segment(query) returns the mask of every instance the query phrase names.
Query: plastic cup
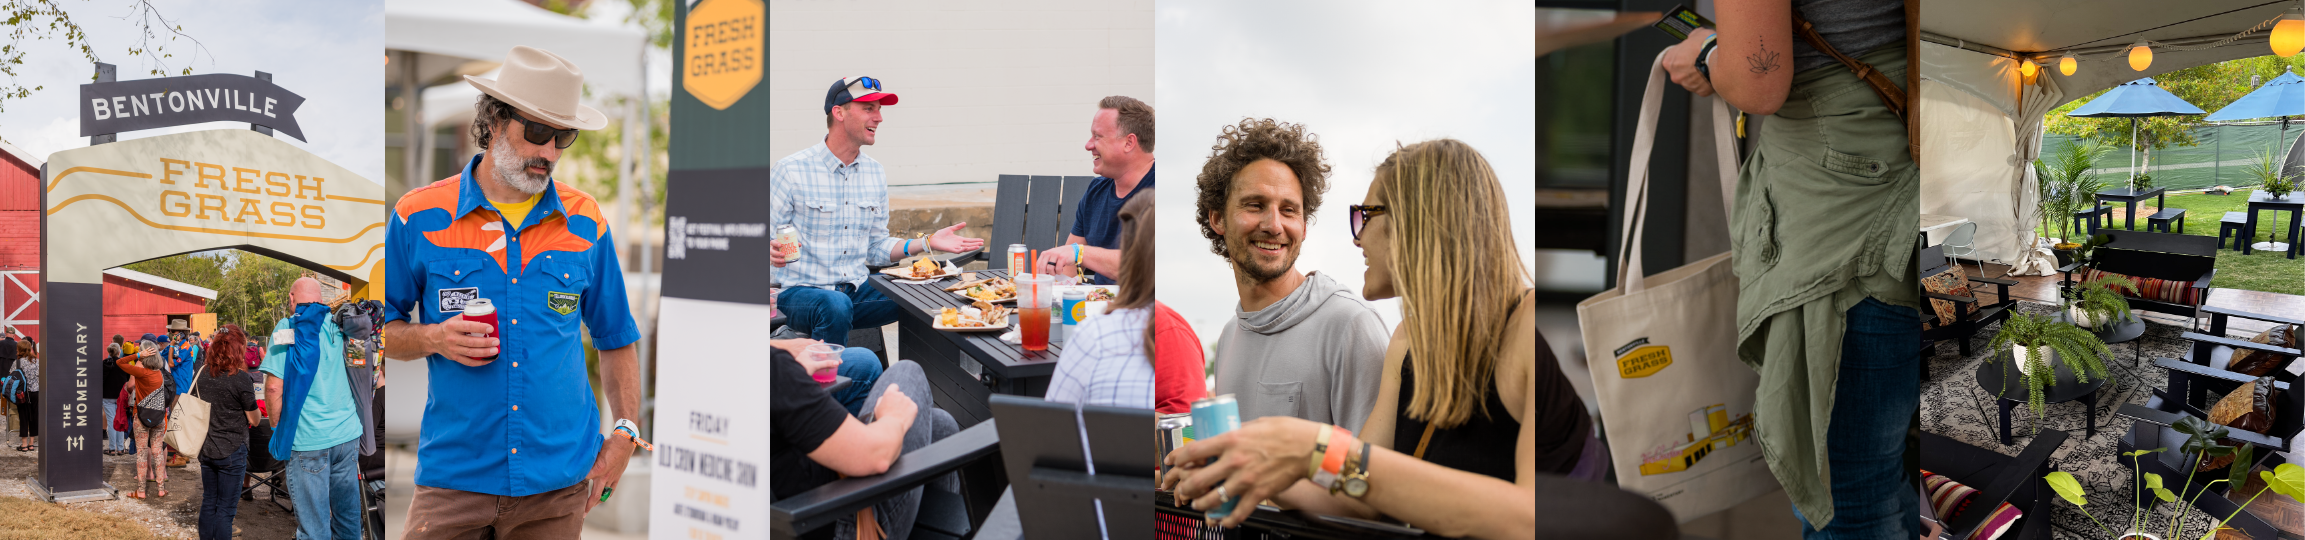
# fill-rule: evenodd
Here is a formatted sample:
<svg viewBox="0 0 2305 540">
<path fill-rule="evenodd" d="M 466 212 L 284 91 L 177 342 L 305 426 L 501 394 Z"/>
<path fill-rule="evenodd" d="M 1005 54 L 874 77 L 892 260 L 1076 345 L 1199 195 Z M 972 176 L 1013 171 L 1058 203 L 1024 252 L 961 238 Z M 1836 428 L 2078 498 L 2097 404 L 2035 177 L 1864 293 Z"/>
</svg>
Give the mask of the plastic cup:
<svg viewBox="0 0 2305 540">
<path fill-rule="evenodd" d="M 833 362 L 831 366 L 811 371 L 812 377 L 822 386 L 829 386 L 837 382 L 837 371 L 844 347 L 839 345 L 825 344 L 819 344 L 808 347 L 805 351 L 814 360 L 820 362 Z"/>
</svg>

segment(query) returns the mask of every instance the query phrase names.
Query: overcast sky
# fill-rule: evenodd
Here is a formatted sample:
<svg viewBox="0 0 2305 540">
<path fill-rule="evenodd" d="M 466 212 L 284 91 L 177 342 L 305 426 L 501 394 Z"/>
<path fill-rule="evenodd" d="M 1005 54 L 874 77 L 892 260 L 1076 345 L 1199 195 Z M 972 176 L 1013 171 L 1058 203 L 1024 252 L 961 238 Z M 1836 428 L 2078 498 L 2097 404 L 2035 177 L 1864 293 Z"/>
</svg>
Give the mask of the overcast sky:
<svg viewBox="0 0 2305 540">
<path fill-rule="evenodd" d="M 1206 344 L 1213 344 L 1239 302 L 1228 264 L 1213 254 L 1193 223 L 1194 180 L 1221 128 L 1249 116 L 1303 124 L 1319 136 L 1332 169 L 1330 190 L 1308 230 L 1297 268 L 1330 275 L 1352 290 L 1360 290 L 1366 266 L 1361 251 L 1350 242 L 1348 207 L 1364 199 L 1375 166 L 1399 144 L 1443 138 L 1458 138 L 1484 153 L 1506 186 L 1523 264 L 1534 265 L 1534 7 L 1521 1 L 1447 3 L 1356 1 L 1237 2 L 1220 0 L 1162 0 L 1155 7 L 1155 87 L 1164 189 L 1159 193 L 1159 298 L 1186 317 Z M 1399 322 L 1397 299 L 1378 303 L 1388 325 Z"/>
<path fill-rule="evenodd" d="M 152 0 L 154 5 L 186 34 L 206 47 L 204 51 L 181 38 L 167 45 L 170 65 L 179 69 L 189 64 L 194 74 L 225 73 L 251 75 L 260 70 L 273 74 L 274 83 L 307 99 L 296 116 L 309 142 L 282 135 L 277 137 L 381 184 L 384 178 L 383 2 L 320 2 L 285 0 Z M 0 117 L 0 137 L 44 160 L 49 153 L 86 146 L 88 139 L 78 134 L 78 85 L 86 83 L 94 68 L 83 57 L 56 40 L 26 42 L 29 53 L 15 83 L 46 88 L 25 99 L 10 99 Z M 125 53 L 140 37 L 134 20 L 122 19 L 131 12 L 124 2 L 66 2 L 60 4 L 85 30 L 100 60 L 118 65 L 121 80 L 151 79 L 149 61 Z M 246 123 L 212 122 L 120 134 L 121 140 L 219 128 L 248 129 Z"/>
</svg>

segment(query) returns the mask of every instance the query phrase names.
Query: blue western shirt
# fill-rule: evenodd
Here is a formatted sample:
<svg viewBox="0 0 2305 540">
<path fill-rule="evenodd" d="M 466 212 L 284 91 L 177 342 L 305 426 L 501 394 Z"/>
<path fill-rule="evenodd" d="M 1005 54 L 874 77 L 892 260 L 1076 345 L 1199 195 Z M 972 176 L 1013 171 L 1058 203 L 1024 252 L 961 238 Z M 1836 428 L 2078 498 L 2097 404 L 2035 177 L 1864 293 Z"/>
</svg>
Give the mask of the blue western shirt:
<svg viewBox="0 0 2305 540">
<path fill-rule="evenodd" d="M 485 196 L 474 177 L 477 155 L 460 174 L 405 194 L 388 219 L 387 319 L 436 324 L 458 315 L 472 298 L 488 298 L 496 307 L 500 357 L 474 368 L 434 355 L 427 357 L 430 389 L 419 439 L 417 485 L 502 496 L 526 496 L 568 487 L 582 480 L 593 465 L 602 442 L 598 405 L 590 386 L 579 328 L 588 328 L 595 349 L 614 350 L 635 343 L 639 334 L 630 311 L 613 238 L 594 198 L 572 187 L 551 181 L 521 227 L 508 224 Z"/>
</svg>

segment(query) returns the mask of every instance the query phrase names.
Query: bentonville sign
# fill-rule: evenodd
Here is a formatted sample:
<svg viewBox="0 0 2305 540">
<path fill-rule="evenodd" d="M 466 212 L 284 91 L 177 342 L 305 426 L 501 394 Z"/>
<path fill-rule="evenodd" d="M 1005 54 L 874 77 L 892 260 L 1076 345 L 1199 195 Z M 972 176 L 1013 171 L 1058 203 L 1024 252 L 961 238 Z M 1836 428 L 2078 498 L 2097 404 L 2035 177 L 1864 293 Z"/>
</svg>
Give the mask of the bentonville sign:
<svg viewBox="0 0 2305 540">
<path fill-rule="evenodd" d="M 58 152 L 50 157 L 46 193 L 48 218 L 54 223 L 70 222 L 71 226 L 49 230 L 49 243 L 66 246 L 103 246 L 103 257 L 60 257 L 50 260 L 49 273 L 93 275 L 123 263 L 238 244 L 290 255 L 350 281 L 380 283 L 382 279 L 371 279 L 384 237 L 383 186 L 276 138 L 243 129 L 221 129 L 129 140 Z"/>
<path fill-rule="evenodd" d="M 80 136 L 90 136 L 215 121 L 245 122 L 270 127 L 299 140 L 306 140 L 293 114 L 306 99 L 265 80 L 236 74 L 206 74 L 80 85 Z"/>
</svg>

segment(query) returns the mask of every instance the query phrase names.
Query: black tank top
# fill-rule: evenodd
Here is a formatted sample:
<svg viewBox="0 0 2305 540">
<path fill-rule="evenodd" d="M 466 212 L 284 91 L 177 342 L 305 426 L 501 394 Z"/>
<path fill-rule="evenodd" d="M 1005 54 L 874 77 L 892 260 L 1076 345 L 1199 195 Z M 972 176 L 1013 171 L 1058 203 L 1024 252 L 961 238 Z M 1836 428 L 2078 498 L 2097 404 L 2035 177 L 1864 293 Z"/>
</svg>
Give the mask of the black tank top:
<svg viewBox="0 0 2305 540">
<path fill-rule="evenodd" d="M 1423 457 L 1425 461 L 1463 471 L 1477 473 L 1513 482 L 1516 474 L 1515 453 L 1522 422 L 1515 420 L 1493 385 L 1484 389 L 1483 407 L 1460 426 L 1434 430 Z M 1536 422 L 1536 471 L 1568 475 L 1577 464 L 1592 426 L 1584 405 L 1560 369 L 1557 361 L 1540 333 L 1536 339 L 1536 385 L 1529 389 L 1545 402 L 1530 421 Z M 1402 364 L 1393 449 L 1403 453 L 1414 453 L 1428 423 L 1410 417 L 1408 412 L 1415 386 L 1414 364 L 1405 356 Z"/>
</svg>

